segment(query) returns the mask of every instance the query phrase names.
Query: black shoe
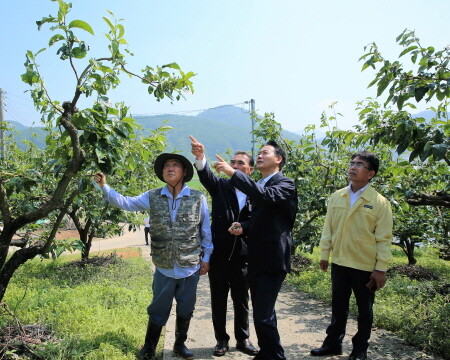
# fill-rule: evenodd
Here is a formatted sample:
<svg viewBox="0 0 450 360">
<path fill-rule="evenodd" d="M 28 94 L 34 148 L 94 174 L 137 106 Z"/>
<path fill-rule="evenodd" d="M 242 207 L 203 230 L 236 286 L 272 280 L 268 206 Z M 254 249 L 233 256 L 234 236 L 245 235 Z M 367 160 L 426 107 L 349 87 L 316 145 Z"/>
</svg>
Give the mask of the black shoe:
<svg viewBox="0 0 450 360">
<path fill-rule="evenodd" d="M 221 341 L 218 341 L 214 349 L 213 355 L 216 356 L 223 356 L 229 350 L 228 341 L 223 340 L 219 340 Z"/>
<path fill-rule="evenodd" d="M 367 358 L 367 352 L 365 351 L 357 351 L 353 350 L 350 355 L 348 359 L 349 360 L 366 360 Z"/>
<path fill-rule="evenodd" d="M 322 347 L 313 349 L 309 353 L 313 356 L 335 355 L 341 355 L 342 353 L 342 347 L 341 345 L 335 346 L 334 347 L 326 345 L 322 345 Z"/>
<path fill-rule="evenodd" d="M 253 356 L 257 355 L 259 351 L 252 345 L 249 339 L 245 339 L 245 340 L 241 342 L 237 342 L 236 347 L 238 350 L 248 355 L 252 355 Z"/>
</svg>

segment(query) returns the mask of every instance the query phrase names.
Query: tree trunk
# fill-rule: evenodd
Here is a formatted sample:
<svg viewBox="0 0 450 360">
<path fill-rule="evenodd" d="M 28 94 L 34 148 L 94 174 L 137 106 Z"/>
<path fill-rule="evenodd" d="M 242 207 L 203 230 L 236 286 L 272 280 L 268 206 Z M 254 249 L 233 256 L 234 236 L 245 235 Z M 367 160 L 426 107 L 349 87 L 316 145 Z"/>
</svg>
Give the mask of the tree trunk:
<svg viewBox="0 0 450 360">
<path fill-rule="evenodd" d="M 15 271 L 22 265 L 29 260 L 32 259 L 39 254 L 43 254 L 49 251 L 51 245 L 62 220 L 67 210 L 68 204 L 61 211 L 57 218 L 49 235 L 45 242 L 41 242 L 16 251 L 0 270 L 0 302 L 2 301 L 9 283 Z M 15 231 L 7 233 L 3 230 L 0 237 L 9 236 L 11 241 Z M 67 202 L 72 202 L 76 192 L 74 192 Z"/>
<path fill-rule="evenodd" d="M 93 229 L 91 232 L 91 228 L 93 223 L 91 219 L 88 219 L 84 225 L 84 227 L 78 215 L 79 208 L 80 207 L 76 206 L 70 211 L 69 215 L 73 221 L 76 228 L 79 234 L 79 238 L 83 245 L 83 249 L 81 252 L 81 258 L 84 260 L 88 259 L 92 242 L 93 236 L 94 238 Z"/>
<path fill-rule="evenodd" d="M 83 259 L 87 259 L 89 258 L 90 250 L 92 245 L 92 241 L 95 234 L 93 229 L 89 233 L 85 246 L 83 250 Z"/>
<path fill-rule="evenodd" d="M 410 265 L 414 265 L 418 262 L 417 261 L 414 256 L 414 251 L 415 247 L 414 246 L 414 242 L 413 242 L 408 239 L 406 242 L 406 247 L 408 260 L 408 264 Z"/>
</svg>

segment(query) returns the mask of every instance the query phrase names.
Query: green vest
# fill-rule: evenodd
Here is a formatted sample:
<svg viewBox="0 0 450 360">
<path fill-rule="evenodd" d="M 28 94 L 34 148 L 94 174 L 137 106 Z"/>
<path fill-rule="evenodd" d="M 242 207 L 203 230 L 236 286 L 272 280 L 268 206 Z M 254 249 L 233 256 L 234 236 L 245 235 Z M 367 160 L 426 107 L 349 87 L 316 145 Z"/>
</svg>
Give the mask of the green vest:
<svg viewBox="0 0 450 360">
<path fill-rule="evenodd" d="M 155 266 L 162 268 L 173 268 L 175 262 L 181 267 L 193 267 L 200 263 L 201 255 L 201 240 L 199 231 L 200 227 L 201 213 L 201 200 L 202 192 L 190 189 L 190 196 L 183 196 L 180 202 L 178 210 L 174 221 L 172 224 L 169 210 L 168 199 L 166 195 L 161 195 L 161 188 L 150 190 L 151 250 L 152 260 Z"/>
</svg>

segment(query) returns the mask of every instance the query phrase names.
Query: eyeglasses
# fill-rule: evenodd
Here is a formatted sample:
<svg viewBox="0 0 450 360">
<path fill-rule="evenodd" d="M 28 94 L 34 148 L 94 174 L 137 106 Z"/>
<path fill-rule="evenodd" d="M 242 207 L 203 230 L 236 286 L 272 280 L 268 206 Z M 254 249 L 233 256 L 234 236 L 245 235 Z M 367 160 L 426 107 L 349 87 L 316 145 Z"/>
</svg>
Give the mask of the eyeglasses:
<svg viewBox="0 0 450 360">
<path fill-rule="evenodd" d="M 364 168 L 370 170 L 370 168 L 365 166 L 364 165 L 362 162 L 358 162 L 350 161 L 348 165 L 350 167 L 355 167 L 359 169 L 360 169 Z"/>
</svg>

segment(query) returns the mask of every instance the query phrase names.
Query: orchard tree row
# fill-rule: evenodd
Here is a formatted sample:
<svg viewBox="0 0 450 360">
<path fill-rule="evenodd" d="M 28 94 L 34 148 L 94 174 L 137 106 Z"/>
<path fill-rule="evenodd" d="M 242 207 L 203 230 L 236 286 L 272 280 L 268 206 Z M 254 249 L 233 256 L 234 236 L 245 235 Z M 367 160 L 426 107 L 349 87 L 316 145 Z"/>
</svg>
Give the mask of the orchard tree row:
<svg viewBox="0 0 450 360">
<path fill-rule="evenodd" d="M 66 249 L 77 247 L 82 250 L 82 257 L 88 258 L 92 238 L 121 233 L 121 223 L 126 222 L 132 229 L 140 224 L 138 215 L 106 206 L 90 181 L 98 169 L 109 175 L 109 182 L 120 191 L 132 195 L 157 185 L 151 166 L 155 156 L 164 150 L 166 143 L 164 134 L 170 128 L 164 127 L 154 130 L 149 137 L 141 137 L 137 123 L 128 114 L 128 108 L 123 104 L 110 104 L 107 92 L 120 85 L 120 77 L 125 74 L 147 84 L 148 92 L 158 101 L 163 99 L 178 100 L 184 93 L 193 91 L 191 80 L 193 72 L 183 73 L 176 63 L 145 68 L 140 75 L 127 67 L 126 57 L 132 55 L 124 36 L 124 27 L 110 12 L 104 19 L 107 31 L 105 57 L 88 59 L 89 47 L 81 35 L 94 36 L 93 27 L 81 20 L 68 20 L 71 4 L 59 0 L 57 14 L 36 22 L 39 29 L 49 24 L 51 35 L 48 44 L 67 65 L 76 81 L 73 98 L 67 101 L 54 99 L 47 89 L 36 59 L 45 48 L 35 53 L 28 51 L 22 80 L 31 86 L 30 93 L 37 109 L 41 112 L 47 133 L 45 149 L 41 150 L 30 143 L 25 151 L 20 150 L 13 141 L 9 142 L 7 154 L 0 162 L 0 302 L 14 273 L 26 261 L 38 256 L 56 256 Z M 296 143 L 281 139 L 281 127 L 270 113 L 258 119 L 255 134 L 261 143 L 270 138 L 285 142 L 289 159 L 283 171 L 296 182 L 299 195 L 299 209 L 294 231 L 295 247 L 310 251 L 318 244 L 328 197 L 335 190 L 346 185 L 346 170 L 350 154 L 359 149 L 369 149 L 381 156 L 382 168 L 374 184 L 393 204 L 396 241 L 408 257 L 410 263 L 414 263 L 414 243 L 425 242 L 439 246 L 448 254 L 450 217 L 450 184 L 449 165 L 450 127 L 446 104 L 450 95 L 448 61 L 448 49 L 437 51 L 430 47 L 423 48 L 413 32 L 405 31 L 397 40 L 404 49 L 400 56 L 410 55 L 410 65 L 417 65 L 417 69 L 406 71 L 402 63 L 384 60 L 374 43 L 363 57 L 363 69 L 380 67 L 371 86 L 377 85 L 377 97 L 387 89 L 389 94 L 384 106 L 370 98 L 360 103 L 360 124 L 355 131 L 340 131 L 336 125 L 335 103 L 330 108 L 331 114 L 322 114 L 322 126 L 328 129 L 325 139 L 317 139 L 314 126 L 308 126 L 303 137 Z M 435 117 L 430 120 L 414 118 L 404 108 L 414 108 L 412 101 L 428 101 L 434 98 L 440 103 L 434 110 Z M 77 243 L 55 242 L 55 235 L 66 217 L 72 219 L 80 235 Z M 92 99 L 92 107 L 77 109 L 81 95 Z M 20 247 L 11 252 L 12 246 Z"/>
</svg>

